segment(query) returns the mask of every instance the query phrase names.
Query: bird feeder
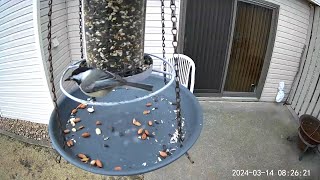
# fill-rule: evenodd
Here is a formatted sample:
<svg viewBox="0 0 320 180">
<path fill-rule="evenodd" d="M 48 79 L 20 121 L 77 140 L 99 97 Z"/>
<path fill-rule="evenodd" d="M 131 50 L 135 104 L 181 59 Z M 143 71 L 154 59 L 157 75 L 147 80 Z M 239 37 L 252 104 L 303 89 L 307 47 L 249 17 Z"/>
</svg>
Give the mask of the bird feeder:
<svg viewBox="0 0 320 180">
<path fill-rule="evenodd" d="M 144 63 L 144 34 L 145 24 L 146 4 L 146 0 L 107 0 L 103 1 L 93 0 L 84 0 L 83 6 L 84 16 L 84 21 L 85 47 L 86 57 L 90 65 L 97 68 L 115 73 L 122 73 L 124 70 L 133 74 L 138 73 L 147 69 L 149 65 Z"/>
<path fill-rule="evenodd" d="M 77 63 L 72 64 L 64 71 L 60 81 L 60 89 L 66 95 L 58 104 L 53 82 L 52 86 L 55 108 L 51 115 L 49 125 L 49 134 L 53 146 L 62 157 L 72 164 L 83 169 L 94 173 L 108 175 L 132 175 L 145 173 L 166 166 L 185 154 L 189 157 L 187 152 L 195 143 L 201 132 L 203 117 L 200 105 L 194 95 L 186 88 L 179 85 L 178 61 L 179 57 L 175 56 L 175 66 L 169 63 L 163 58 L 143 52 L 145 12 L 146 0 L 112 0 L 98 1 L 80 0 L 79 25 L 82 59 Z M 68 92 L 64 88 L 64 76 L 70 69 L 86 65 L 118 74 L 128 81 L 140 81 L 144 83 L 153 85 L 153 92 L 149 92 L 120 88 L 95 101 L 88 101 L 86 96 L 78 89 Z M 52 4 L 49 0 L 48 46 L 50 67 L 52 70 L 51 37 L 51 22 Z M 156 59 L 165 64 L 169 69 L 165 71 L 153 69 L 150 59 Z M 172 33 L 176 32 L 175 1 L 171 0 L 171 7 L 173 27 Z M 175 51 L 174 55 L 177 55 L 177 34 L 173 34 L 173 44 Z M 136 77 L 146 72 L 150 73 L 143 77 Z M 54 77 L 52 72 L 49 81 L 54 82 Z M 161 6 L 164 10 L 164 0 L 162 0 Z M 162 30 L 163 36 L 162 40 L 164 41 L 164 30 Z M 147 62 L 145 55 L 149 57 Z"/>
</svg>

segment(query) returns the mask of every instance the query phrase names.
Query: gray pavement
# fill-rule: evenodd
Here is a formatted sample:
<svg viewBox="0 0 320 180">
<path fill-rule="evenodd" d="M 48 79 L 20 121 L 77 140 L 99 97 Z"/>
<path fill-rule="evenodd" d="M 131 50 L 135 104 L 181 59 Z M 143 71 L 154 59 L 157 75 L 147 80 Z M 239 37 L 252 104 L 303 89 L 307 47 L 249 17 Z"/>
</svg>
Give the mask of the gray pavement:
<svg viewBox="0 0 320 180">
<path fill-rule="evenodd" d="M 238 177 L 233 177 L 232 170 L 251 170 L 274 171 L 274 176 L 269 176 L 263 175 L 255 178 L 252 174 L 241 179 L 296 179 L 300 178 L 305 179 L 320 179 L 320 155 L 310 152 L 302 161 L 298 161 L 299 150 L 294 142 L 288 142 L 286 138 L 297 133 L 298 124 L 294 119 L 288 109 L 284 106 L 271 103 L 263 103 L 215 102 L 201 102 L 204 113 L 204 127 L 201 136 L 190 152 L 195 164 L 190 164 L 186 157 L 183 157 L 166 167 L 144 175 L 146 180 L 167 180 L 171 179 L 178 180 L 199 179 L 203 180 L 208 179 L 238 179 Z M 311 170 L 311 176 L 307 177 L 282 177 L 278 176 L 278 170 L 296 170 L 300 171 L 307 170 Z"/>
</svg>

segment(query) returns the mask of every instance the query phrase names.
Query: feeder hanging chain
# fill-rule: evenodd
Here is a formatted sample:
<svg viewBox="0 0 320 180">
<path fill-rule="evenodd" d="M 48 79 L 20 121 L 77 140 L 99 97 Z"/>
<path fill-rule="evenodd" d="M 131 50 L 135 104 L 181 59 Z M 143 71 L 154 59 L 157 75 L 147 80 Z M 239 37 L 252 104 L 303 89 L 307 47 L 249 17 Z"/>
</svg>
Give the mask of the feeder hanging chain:
<svg viewBox="0 0 320 180">
<path fill-rule="evenodd" d="M 51 31 L 52 23 L 52 0 L 49 0 L 48 3 L 49 8 L 48 17 L 48 24 L 47 26 L 48 30 L 48 34 L 47 38 L 48 42 L 48 56 L 49 68 L 50 78 L 51 90 L 53 98 L 54 108 L 56 113 L 56 117 L 58 121 L 58 125 L 60 130 L 61 135 L 63 138 L 63 146 L 65 149 L 65 143 L 66 141 L 63 135 L 63 131 L 61 121 L 61 117 L 59 112 L 59 108 L 57 103 L 57 99 L 56 90 L 54 82 L 53 66 L 52 57 L 52 39 L 51 35 L 52 35 Z M 60 163 L 61 159 L 61 157 L 59 154 L 56 160 Z"/>
<path fill-rule="evenodd" d="M 175 89 L 176 95 L 176 105 L 177 117 L 176 115 L 178 130 L 178 139 L 180 143 L 180 146 L 184 145 L 182 144 L 184 139 L 183 137 L 182 126 L 181 107 L 180 87 L 180 80 L 178 64 L 178 53 L 177 48 L 178 44 L 177 37 L 177 24 L 176 9 L 175 0 L 171 0 L 170 6 L 171 12 L 172 29 L 173 39 L 172 43 L 174 50 L 173 56 L 174 58 L 174 67 L 176 75 L 175 79 L 176 85 Z M 194 162 L 188 152 L 185 153 L 185 154 L 189 161 L 193 164 Z"/>
<path fill-rule="evenodd" d="M 164 8 L 165 10 L 164 4 L 164 0 L 161 0 L 161 14 L 162 30 L 162 47 L 163 59 L 166 59 L 165 54 L 166 53 L 165 50 L 165 15 Z M 166 72 L 166 62 L 163 61 L 163 71 Z M 162 74 L 164 75 L 164 83 L 167 84 L 166 74 Z"/>
<path fill-rule="evenodd" d="M 181 103 L 180 92 L 180 81 L 178 64 L 178 60 L 177 43 L 178 45 L 177 38 L 177 24 L 176 9 L 175 0 L 171 0 L 170 8 L 171 10 L 172 31 L 173 37 L 172 46 L 173 44 L 174 51 L 173 55 L 175 63 L 174 66 L 175 71 L 176 75 L 175 79 L 176 85 L 175 89 L 176 95 L 176 103 L 177 117 L 176 117 L 178 125 L 178 129 L 179 139 L 181 143 L 183 140 L 182 135 L 181 108 L 180 101 Z"/>
<path fill-rule="evenodd" d="M 82 0 L 79 0 L 79 27 L 80 43 L 80 47 L 81 59 L 82 61 L 84 57 L 83 46 L 83 36 L 82 21 L 83 23 L 82 16 Z"/>
</svg>

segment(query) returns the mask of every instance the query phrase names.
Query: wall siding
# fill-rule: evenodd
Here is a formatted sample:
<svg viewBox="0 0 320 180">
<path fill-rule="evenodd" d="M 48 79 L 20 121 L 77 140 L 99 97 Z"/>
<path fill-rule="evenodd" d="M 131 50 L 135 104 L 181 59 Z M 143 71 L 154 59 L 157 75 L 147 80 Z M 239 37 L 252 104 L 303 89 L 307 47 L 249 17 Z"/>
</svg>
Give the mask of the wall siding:
<svg viewBox="0 0 320 180">
<path fill-rule="evenodd" d="M 284 81 L 285 83 L 285 93 L 287 97 L 293 82 L 295 75 L 298 70 L 302 52 L 303 51 L 303 47 L 307 42 L 307 38 L 309 23 L 310 14 L 311 10 L 308 2 L 304 0 L 267 0 L 270 2 L 280 5 L 278 24 L 275 41 L 275 43 L 270 64 L 269 69 L 264 87 L 260 100 L 263 101 L 274 101 L 278 90 L 278 86 L 279 82 Z"/>
<path fill-rule="evenodd" d="M 320 49 L 320 7 L 316 7 L 315 9 L 313 25 L 311 37 L 310 42 L 308 45 L 309 49 L 304 58 L 298 75 L 295 81 L 293 91 L 292 91 L 289 103 L 296 113 L 300 116 L 304 114 L 309 114 L 315 117 L 320 118 L 320 81 L 319 83 L 320 77 L 320 61 L 319 57 Z"/>
<path fill-rule="evenodd" d="M 53 107 L 51 102 L 49 90 L 47 85 L 43 67 L 41 54 L 39 50 L 38 29 L 36 21 L 37 21 L 37 3 L 33 0 L 18 0 L 14 1 L 6 0 L 2 0 L 0 3 L 0 102 L 1 116 L 16 119 L 26 120 L 41 123 L 47 123 Z"/>
<path fill-rule="evenodd" d="M 54 0 L 53 2 L 52 25 L 52 38 L 57 38 L 59 42 L 59 46 L 52 49 L 54 75 L 55 79 L 55 84 L 57 96 L 59 101 L 65 96 L 61 91 L 59 87 L 59 81 L 61 76 L 63 72 L 70 64 L 72 60 L 71 59 L 70 43 L 69 42 L 68 29 L 67 0 Z M 40 0 L 40 13 L 41 33 L 41 37 L 43 46 L 44 60 L 46 63 L 46 69 L 49 65 L 47 62 L 48 56 L 48 52 L 47 48 L 48 44 L 47 36 L 48 32 L 47 30 L 48 16 L 47 17 L 48 9 L 48 0 Z M 64 87 L 69 93 L 74 86 L 74 83 L 68 82 L 64 82 Z M 47 75 L 49 78 L 49 73 L 47 70 Z"/>
</svg>

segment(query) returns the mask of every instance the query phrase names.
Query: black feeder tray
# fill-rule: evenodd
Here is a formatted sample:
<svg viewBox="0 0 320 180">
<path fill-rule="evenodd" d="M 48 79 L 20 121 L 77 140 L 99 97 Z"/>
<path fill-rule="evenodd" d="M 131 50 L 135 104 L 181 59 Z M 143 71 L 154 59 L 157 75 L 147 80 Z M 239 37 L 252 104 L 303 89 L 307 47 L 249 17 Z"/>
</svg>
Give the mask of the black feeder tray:
<svg viewBox="0 0 320 180">
<path fill-rule="evenodd" d="M 181 104 L 183 124 L 184 139 L 183 144 L 170 142 L 172 137 L 176 131 L 177 125 L 175 109 L 175 87 L 173 82 L 167 88 L 160 93 L 149 98 L 135 102 L 113 106 L 93 106 L 94 112 L 90 113 L 85 109 L 79 109 L 74 116 L 82 119 L 73 127 L 69 122 L 71 111 L 80 104 L 65 96 L 59 104 L 59 111 L 61 118 L 63 129 L 69 129 L 76 128 L 77 131 L 62 136 L 56 117 L 56 111 L 52 113 L 49 124 L 49 133 L 53 146 L 63 158 L 72 164 L 87 171 L 98 174 L 116 176 L 124 176 L 141 174 L 156 170 L 169 164 L 176 160 L 187 152 L 193 145 L 199 137 L 203 124 L 203 119 L 202 110 L 199 103 L 194 95 L 186 88 L 181 85 Z M 97 98 L 97 102 L 119 102 L 134 99 L 148 95 L 148 92 L 137 90 L 117 89 L 106 96 L 101 98 Z M 156 75 L 152 75 L 142 81 L 144 83 L 153 85 L 155 91 L 164 87 L 163 77 Z M 90 160 L 87 164 L 83 162 L 76 156 L 80 153 L 85 154 L 92 160 L 98 159 L 104 164 L 102 168 L 90 165 Z M 149 130 L 150 137 L 145 140 L 139 139 L 137 132 L 141 128 Z M 69 94 L 75 97 L 83 99 L 89 98 L 78 89 Z M 67 141 L 71 139 L 75 142 L 72 147 L 64 146 L 63 136 L 65 136 Z M 169 151 L 166 158 L 160 157 L 159 152 L 165 150 Z M 133 125 L 133 117 L 142 124 L 140 127 Z M 90 132 L 90 137 L 84 139 L 81 135 L 85 132 Z M 102 133 L 98 136 L 95 132 L 96 128 L 100 128 Z M 151 107 L 146 107 L 147 102 L 153 103 Z M 146 110 L 150 110 L 150 114 L 142 114 Z M 152 127 L 148 125 L 148 121 L 153 121 Z M 96 121 L 100 121 L 102 125 L 96 125 Z M 121 170 L 115 170 L 115 167 L 121 167 Z M 79 126 L 85 127 L 78 131 Z M 92 108 L 89 104 L 87 108 Z"/>
</svg>

